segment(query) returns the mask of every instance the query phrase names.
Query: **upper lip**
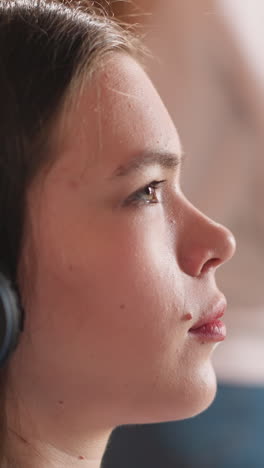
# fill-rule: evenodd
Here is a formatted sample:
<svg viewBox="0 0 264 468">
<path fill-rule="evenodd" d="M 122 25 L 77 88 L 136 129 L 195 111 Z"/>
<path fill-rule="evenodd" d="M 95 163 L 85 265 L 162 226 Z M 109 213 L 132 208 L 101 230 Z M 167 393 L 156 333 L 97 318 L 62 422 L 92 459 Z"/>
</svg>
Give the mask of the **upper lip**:
<svg viewBox="0 0 264 468">
<path fill-rule="evenodd" d="M 227 303 L 225 298 L 222 298 L 216 302 L 211 306 L 203 312 L 198 320 L 189 330 L 190 331 L 194 330 L 214 321 L 219 318 L 223 316 L 225 312 L 227 307 Z"/>
</svg>

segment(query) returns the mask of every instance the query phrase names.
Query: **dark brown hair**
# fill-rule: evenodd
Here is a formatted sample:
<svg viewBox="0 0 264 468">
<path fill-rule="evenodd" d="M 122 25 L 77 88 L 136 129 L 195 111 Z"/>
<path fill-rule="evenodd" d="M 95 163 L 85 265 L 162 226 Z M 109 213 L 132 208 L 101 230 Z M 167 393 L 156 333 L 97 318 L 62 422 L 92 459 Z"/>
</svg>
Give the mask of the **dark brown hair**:
<svg viewBox="0 0 264 468">
<path fill-rule="evenodd" d="M 17 280 L 18 267 L 22 247 L 26 212 L 26 194 L 31 183 L 44 166 L 51 163 L 51 124 L 71 91 L 77 88 L 78 80 L 81 76 L 91 78 L 93 72 L 106 54 L 119 50 L 135 55 L 137 51 L 136 39 L 101 11 L 96 11 L 88 1 L 30 0 L 0 0 L 0 222 L 0 268 L 5 271 L 15 284 Z M 6 432 L 4 413 L 4 399 L 6 380 L 6 368 L 0 372 L 0 433 L 0 445 L 3 444 Z M 3 446 L 0 455 L 1 464 L 5 451 Z"/>
<path fill-rule="evenodd" d="M 0 262 L 13 280 L 15 280 L 22 239 L 26 189 L 36 174 L 47 160 L 49 151 L 49 124 L 62 102 L 72 82 L 82 70 L 91 73 L 102 56 L 111 51 L 121 49 L 132 52 L 133 48 L 131 38 L 116 24 L 106 16 L 101 15 L 89 6 L 89 2 L 67 2 L 43 0 L 0 0 L 0 174 Z"/>
</svg>

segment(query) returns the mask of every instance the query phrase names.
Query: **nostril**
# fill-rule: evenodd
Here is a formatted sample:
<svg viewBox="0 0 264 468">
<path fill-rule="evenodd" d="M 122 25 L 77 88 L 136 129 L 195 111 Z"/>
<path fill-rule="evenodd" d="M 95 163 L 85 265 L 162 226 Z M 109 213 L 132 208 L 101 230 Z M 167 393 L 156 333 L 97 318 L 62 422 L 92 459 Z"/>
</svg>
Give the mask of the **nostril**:
<svg viewBox="0 0 264 468">
<path fill-rule="evenodd" d="M 205 262 L 200 272 L 200 275 L 207 273 L 209 270 L 214 268 L 215 269 L 222 263 L 220 258 L 212 258 Z"/>
</svg>

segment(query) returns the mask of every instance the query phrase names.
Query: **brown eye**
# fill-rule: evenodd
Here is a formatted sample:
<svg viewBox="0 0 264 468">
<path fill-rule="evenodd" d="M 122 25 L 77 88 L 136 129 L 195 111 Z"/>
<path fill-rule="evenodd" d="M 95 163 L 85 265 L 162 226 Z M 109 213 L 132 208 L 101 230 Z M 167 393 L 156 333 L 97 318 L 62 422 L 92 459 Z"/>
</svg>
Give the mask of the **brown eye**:
<svg viewBox="0 0 264 468">
<path fill-rule="evenodd" d="M 158 202 L 156 190 L 157 188 L 156 186 L 150 185 L 151 186 L 147 186 L 144 190 L 143 197 L 144 199 L 144 195 L 146 200 L 149 203 L 156 203 Z"/>
<path fill-rule="evenodd" d="M 152 181 L 152 182 L 141 189 L 135 192 L 128 198 L 127 203 L 128 204 L 152 204 L 159 203 L 159 200 L 157 196 L 157 191 L 160 185 L 166 181 L 164 180 L 160 180 L 162 181 Z"/>
</svg>

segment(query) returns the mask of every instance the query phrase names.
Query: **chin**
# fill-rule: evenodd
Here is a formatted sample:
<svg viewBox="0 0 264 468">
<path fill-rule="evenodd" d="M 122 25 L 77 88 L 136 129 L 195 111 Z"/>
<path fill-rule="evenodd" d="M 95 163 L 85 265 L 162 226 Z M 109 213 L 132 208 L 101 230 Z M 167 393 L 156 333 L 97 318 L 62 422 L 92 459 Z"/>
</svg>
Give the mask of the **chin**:
<svg viewBox="0 0 264 468">
<path fill-rule="evenodd" d="M 153 382 L 149 385 L 144 385 L 135 391 L 131 397 L 127 399 L 127 394 L 120 408 L 120 397 L 117 404 L 117 409 L 118 419 L 114 425 L 147 424 L 166 422 L 188 419 L 197 415 L 207 409 L 211 404 L 215 398 L 217 387 L 216 375 L 210 359 L 201 366 L 196 367 L 188 374 L 178 379 L 174 382 L 170 381 L 165 382 L 160 381 L 160 385 L 154 387 Z"/>
<path fill-rule="evenodd" d="M 206 410 L 211 404 L 215 398 L 217 387 L 217 382 L 215 372 L 211 363 L 212 362 L 206 364 L 203 368 L 199 370 L 199 374 L 195 375 L 190 378 L 183 379 L 181 386 L 177 388 L 170 387 L 170 390 L 159 395 L 155 401 L 154 397 L 150 406 L 150 398 L 146 403 L 145 407 L 142 411 L 138 419 L 135 423 L 143 424 L 152 423 L 167 422 L 186 419 L 193 417 Z"/>
<path fill-rule="evenodd" d="M 213 367 L 211 361 L 209 361 L 200 369 L 198 374 L 192 379 L 190 386 L 186 390 L 182 399 L 182 411 L 178 413 L 178 418 L 176 414 L 174 420 L 181 419 L 185 419 L 193 417 L 206 410 L 210 406 L 214 399 L 216 394 L 217 388 L 217 384 L 216 375 Z"/>
<path fill-rule="evenodd" d="M 195 396 L 193 399 L 190 399 L 189 404 L 186 405 L 186 414 L 180 419 L 184 419 L 196 416 L 207 409 L 211 405 L 214 400 L 216 393 L 217 387 L 217 383 L 215 373 L 211 371 L 210 379 L 202 380 L 198 386 L 193 389 Z"/>
</svg>

